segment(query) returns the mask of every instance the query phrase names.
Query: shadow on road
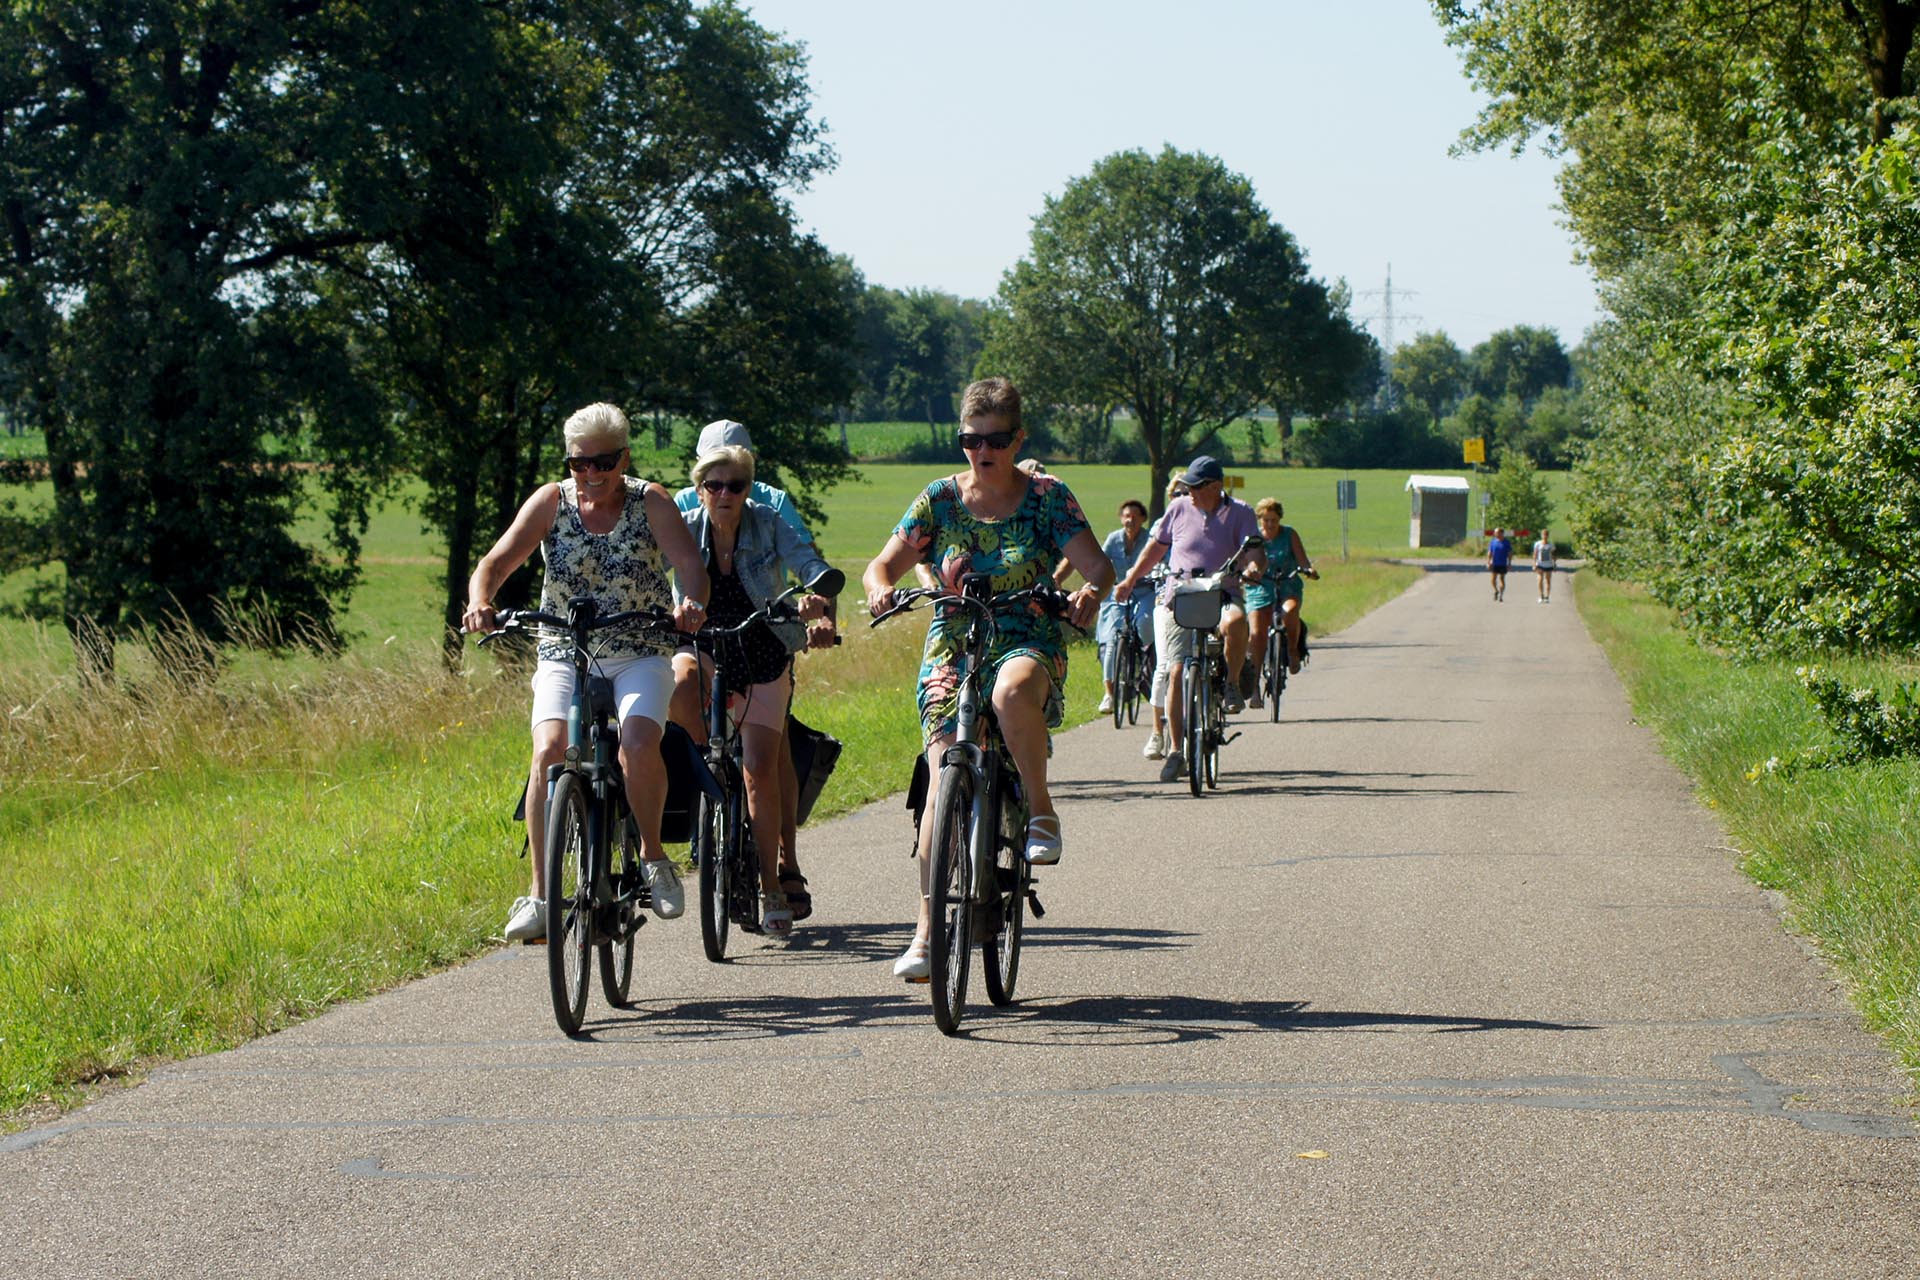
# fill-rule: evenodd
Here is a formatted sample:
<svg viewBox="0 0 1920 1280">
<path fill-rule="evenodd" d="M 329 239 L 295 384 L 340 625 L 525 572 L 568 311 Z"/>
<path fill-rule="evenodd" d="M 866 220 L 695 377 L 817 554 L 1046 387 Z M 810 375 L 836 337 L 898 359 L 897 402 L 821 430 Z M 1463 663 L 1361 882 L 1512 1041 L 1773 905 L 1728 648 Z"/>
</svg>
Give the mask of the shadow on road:
<svg viewBox="0 0 1920 1280">
<path fill-rule="evenodd" d="M 1283 713 L 1280 724 L 1453 724 L 1482 723 L 1480 719 L 1472 719 L 1383 716 L 1320 717 L 1302 716 L 1288 716 Z"/>
<path fill-rule="evenodd" d="M 1458 778 L 1472 776 L 1452 773 L 1376 773 L 1323 770 L 1254 770 L 1236 771 L 1224 764 L 1219 794 L 1236 796 L 1259 795 L 1282 795 L 1301 797 L 1367 796 L 1371 797 L 1496 796 L 1517 794 L 1511 789 L 1399 784 L 1417 784 L 1429 779 Z"/>
<path fill-rule="evenodd" d="M 1001 1043 L 1044 1043 L 1052 1046 L 1078 1035 L 1124 1037 L 1124 1044 L 1212 1041 L 1246 1033 L 1413 1032 L 1436 1034 L 1496 1031 L 1588 1031 L 1598 1029 L 1584 1024 L 1464 1015 L 1315 1010 L 1298 1001 L 1241 1001 L 1172 995 L 1168 996 L 1090 996 L 1024 1001 L 1006 1010 L 983 1010 L 962 1027 L 973 1038 Z"/>
<path fill-rule="evenodd" d="M 908 944 L 913 933 L 910 922 L 890 924 L 862 923 L 813 927 L 805 923 L 796 926 L 789 942 L 771 945 L 753 937 L 743 945 L 730 941 L 728 963 L 746 967 L 779 967 L 797 965 L 849 965 L 892 961 Z M 1173 930 L 1036 926 L 1029 922 L 1025 935 L 1025 946 L 1083 952 L 1130 952 L 1185 947 L 1194 935 Z"/>
<path fill-rule="evenodd" d="M 1517 794 L 1510 789 L 1414 785 L 1428 779 L 1466 777 L 1471 775 L 1444 773 L 1377 773 L 1312 770 L 1235 770 L 1229 756 L 1223 758 L 1221 785 L 1216 794 L 1224 796 L 1283 795 L 1292 797 L 1387 796 L 1500 796 Z M 1163 784 L 1145 777 L 1134 779 L 1051 779 L 1050 788 L 1056 798 L 1113 803 L 1187 794 L 1185 781 Z M 1366 779 L 1383 779 L 1410 785 L 1395 785 Z"/>
</svg>

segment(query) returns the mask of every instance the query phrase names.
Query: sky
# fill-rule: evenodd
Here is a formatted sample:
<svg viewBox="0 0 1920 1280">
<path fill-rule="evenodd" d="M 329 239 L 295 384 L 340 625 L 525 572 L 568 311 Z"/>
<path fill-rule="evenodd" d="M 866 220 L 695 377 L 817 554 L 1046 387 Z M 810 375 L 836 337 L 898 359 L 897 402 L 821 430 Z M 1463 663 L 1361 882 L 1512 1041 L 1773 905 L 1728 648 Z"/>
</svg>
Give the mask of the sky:
<svg viewBox="0 0 1920 1280">
<path fill-rule="evenodd" d="M 1305 249 L 1310 273 L 1330 283 L 1343 277 L 1356 293 L 1352 313 L 1383 340 L 1383 289 L 1391 266 L 1395 345 L 1438 329 L 1466 349 L 1514 323 L 1554 328 L 1570 348 L 1599 316 L 1594 287 L 1556 210 L 1555 161 L 1535 150 L 1452 157 L 1448 151 L 1482 106 L 1424 0 L 1101 0 L 972 0 L 964 5 L 913 0 L 742 0 L 759 23 L 805 45 L 816 112 L 839 164 L 794 199 L 800 221 L 834 251 L 850 256 L 870 283 L 987 298 L 1028 247 L 1032 221 L 1050 197 L 1108 153 L 1135 148 L 1206 152 L 1251 181 L 1266 209 Z"/>
</svg>

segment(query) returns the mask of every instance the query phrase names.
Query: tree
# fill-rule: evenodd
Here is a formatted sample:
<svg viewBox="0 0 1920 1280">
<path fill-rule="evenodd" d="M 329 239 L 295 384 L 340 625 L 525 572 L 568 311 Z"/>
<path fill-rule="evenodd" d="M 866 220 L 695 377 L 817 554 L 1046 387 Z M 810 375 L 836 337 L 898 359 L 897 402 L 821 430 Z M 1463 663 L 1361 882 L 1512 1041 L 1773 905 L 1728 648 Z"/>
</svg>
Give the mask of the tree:
<svg viewBox="0 0 1920 1280">
<path fill-rule="evenodd" d="M 1519 450 L 1511 450 L 1503 455 L 1499 466 L 1488 482 L 1489 498 L 1485 519 L 1492 526 L 1511 529 L 1537 531 L 1550 526 L 1553 516 L 1551 499 L 1533 461 Z"/>
<path fill-rule="evenodd" d="M 1122 403 L 1134 411 L 1151 466 L 1154 509 L 1159 510 L 1167 476 L 1188 445 L 1268 401 L 1311 412 L 1341 401 L 1374 358 L 1374 346 L 1325 286 L 1310 277 L 1294 239 L 1257 203 L 1250 184 L 1214 158 L 1167 148 L 1156 156 L 1137 150 L 1110 155 L 1048 202 L 1034 226 L 1030 251 L 1005 277 L 979 369 L 1009 374 L 1035 404 L 1096 410 Z"/>
<path fill-rule="evenodd" d="M 1494 96 L 1467 144 L 1522 144 L 1536 135 L 1576 156 L 1561 176 L 1562 199 L 1616 318 L 1596 329 L 1579 403 L 1592 435 L 1579 445 L 1572 504 L 1581 545 L 1605 571 L 1635 576 L 1709 636 L 1738 647 L 1911 645 L 1920 641 L 1920 573 L 1906 548 L 1920 505 L 1910 426 L 1915 412 L 1910 298 L 1920 293 L 1914 206 L 1913 69 L 1920 4 L 1902 0 L 1756 5 L 1740 0 L 1662 0 L 1626 7 L 1585 0 L 1436 4 L 1475 81 Z"/>
<path fill-rule="evenodd" d="M 367 394 L 360 350 L 326 315 L 309 286 L 311 268 L 335 251 L 392 235 L 372 194 L 393 178 L 399 159 L 378 144 L 382 131 L 448 71 L 422 62 L 415 77 L 376 74 L 387 49 L 456 43 L 462 14 L 403 6 L 250 0 L 214 7 L 171 0 L 108 16 L 73 8 L 11 5 L 0 16 L 0 215 L 6 233 L 0 265 L 0 338 L 25 417 L 46 432 L 54 504 L 35 525 L 66 570 L 60 612 L 76 635 L 94 622 L 108 639 L 134 625 L 183 620 L 220 637 L 236 603 L 259 609 L 269 626 L 329 633 L 332 601 L 351 585 L 369 475 L 381 465 L 379 402 Z M 312 483 L 335 496 L 334 561 L 296 541 L 291 530 L 305 482 L 270 442 L 306 433 L 334 460 Z"/>
<path fill-rule="evenodd" d="M 1518 325 L 1497 332 L 1473 349 L 1469 363 L 1473 391 L 1492 400 L 1515 397 L 1523 407 L 1529 407 L 1547 388 L 1567 386 L 1571 380 L 1571 363 L 1554 330 Z"/>
<path fill-rule="evenodd" d="M 1456 405 L 1468 388 L 1467 357 L 1444 332 L 1419 333 L 1412 342 L 1404 344 L 1393 353 L 1391 377 L 1406 398 L 1424 408 L 1430 419 L 1437 423 Z"/>
</svg>

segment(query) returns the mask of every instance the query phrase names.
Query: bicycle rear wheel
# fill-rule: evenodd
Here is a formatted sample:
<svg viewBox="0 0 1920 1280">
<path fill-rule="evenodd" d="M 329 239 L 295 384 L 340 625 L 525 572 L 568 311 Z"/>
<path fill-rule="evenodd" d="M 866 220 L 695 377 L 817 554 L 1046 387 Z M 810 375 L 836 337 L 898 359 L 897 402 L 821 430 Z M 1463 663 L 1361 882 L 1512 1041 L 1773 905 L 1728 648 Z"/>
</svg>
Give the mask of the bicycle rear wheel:
<svg viewBox="0 0 1920 1280">
<path fill-rule="evenodd" d="M 963 1017 L 971 951 L 973 915 L 970 842 L 973 813 L 973 780 L 966 767 L 950 766 L 941 770 L 930 866 L 932 929 L 930 953 L 931 994 L 935 1023 L 944 1034 L 956 1035 Z"/>
<path fill-rule="evenodd" d="M 1207 711 L 1210 700 L 1210 676 L 1208 658 L 1201 652 L 1187 665 L 1186 678 L 1187 711 L 1185 728 L 1186 766 L 1191 794 L 1197 798 L 1202 794 L 1204 782 L 1203 757 L 1208 739 Z"/>
<path fill-rule="evenodd" d="M 583 1020 L 588 987 L 592 881 L 588 868 L 590 849 L 587 794 L 579 774 L 568 770 L 560 774 L 549 802 L 544 870 L 548 917 L 548 970 L 552 1003 L 558 1026 L 570 1037 L 578 1034 Z"/>
<path fill-rule="evenodd" d="M 631 910 L 633 915 L 623 939 L 601 942 L 598 947 L 598 965 L 603 995 L 610 1006 L 620 1008 L 628 1007 L 632 977 L 635 942 L 640 923 L 639 911 L 633 904 L 633 896 L 642 882 L 639 843 L 631 815 L 624 815 L 619 825 L 621 836 L 615 855 L 614 883 L 616 901 L 625 900 L 625 909 Z"/>
<path fill-rule="evenodd" d="M 991 862 L 996 878 L 997 922 L 982 942 L 986 990 L 992 1004 L 1003 1007 L 1012 1003 L 1018 976 L 1025 907 L 1033 870 L 1024 855 L 1026 807 L 1013 795 L 1003 791 L 1001 800 L 1011 821 L 994 823 L 990 829 L 997 833 L 1004 827 L 1014 838 L 1001 842 L 996 834 L 997 849 Z"/>
<path fill-rule="evenodd" d="M 1115 652 L 1111 699 L 1112 703 L 1112 721 L 1115 729 L 1122 729 L 1125 723 L 1127 691 L 1131 682 L 1131 652 L 1121 636 L 1116 635 L 1113 644 L 1118 647 Z"/>
<path fill-rule="evenodd" d="M 698 804 L 698 822 L 694 833 L 699 880 L 701 933 L 704 953 L 710 962 L 723 963 L 728 939 L 731 863 L 725 805 L 703 794 Z"/>
</svg>

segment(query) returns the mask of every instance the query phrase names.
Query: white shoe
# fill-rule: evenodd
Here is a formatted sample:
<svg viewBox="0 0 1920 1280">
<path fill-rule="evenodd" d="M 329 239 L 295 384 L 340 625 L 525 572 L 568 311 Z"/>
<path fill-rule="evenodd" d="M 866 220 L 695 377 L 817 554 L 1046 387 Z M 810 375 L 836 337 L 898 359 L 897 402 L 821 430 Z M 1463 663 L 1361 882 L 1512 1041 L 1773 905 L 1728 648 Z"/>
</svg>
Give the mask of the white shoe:
<svg viewBox="0 0 1920 1280">
<path fill-rule="evenodd" d="M 684 893 L 675 867 L 667 858 L 656 860 L 644 860 L 641 864 L 650 891 L 655 915 L 661 919 L 678 918 L 684 912 Z"/>
<path fill-rule="evenodd" d="M 1113 694 L 1109 692 L 1103 695 L 1098 707 L 1098 714 L 1105 715 L 1111 714 L 1114 706 L 1114 699 Z"/>
<path fill-rule="evenodd" d="M 1167 755 L 1160 771 L 1159 779 L 1162 783 L 1179 781 L 1186 772 L 1186 765 L 1182 752 L 1175 750 Z"/>
<path fill-rule="evenodd" d="M 1143 757 L 1149 760 L 1158 760 L 1164 758 L 1166 751 L 1165 738 L 1161 730 L 1153 730 L 1142 750 Z"/>
<path fill-rule="evenodd" d="M 1040 815 L 1029 820 L 1026 834 L 1025 859 L 1030 865 L 1055 865 L 1060 861 L 1063 845 L 1058 815 Z"/>
<path fill-rule="evenodd" d="M 893 966 L 893 975 L 910 983 L 924 983 L 930 980 L 930 943 L 928 939 L 916 937 Z"/>
<path fill-rule="evenodd" d="M 546 933 L 546 905 L 543 899 L 523 895 L 515 900 L 502 936 L 509 941 L 524 941 L 544 937 Z"/>
</svg>

